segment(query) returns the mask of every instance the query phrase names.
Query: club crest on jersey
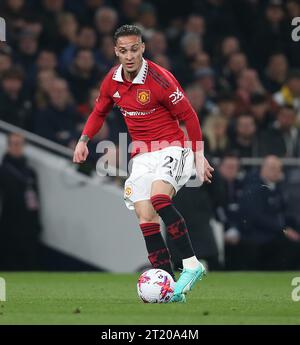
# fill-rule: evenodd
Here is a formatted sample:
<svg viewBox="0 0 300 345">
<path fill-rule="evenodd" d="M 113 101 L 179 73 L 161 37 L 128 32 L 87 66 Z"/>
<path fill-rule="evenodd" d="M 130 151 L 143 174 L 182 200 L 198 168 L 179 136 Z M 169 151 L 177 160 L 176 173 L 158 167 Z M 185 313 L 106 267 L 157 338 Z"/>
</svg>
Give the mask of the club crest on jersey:
<svg viewBox="0 0 300 345">
<path fill-rule="evenodd" d="M 150 102 L 150 90 L 140 89 L 138 89 L 137 92 L 137 100 L 140 104 L 144 105 Z"/>
<path fill-rule="evenodd" d="M 125 197 L 128 198 L 132 195 L 132 187 L 130 186 L 126 186 L 124 193 Z"/>
</svg>

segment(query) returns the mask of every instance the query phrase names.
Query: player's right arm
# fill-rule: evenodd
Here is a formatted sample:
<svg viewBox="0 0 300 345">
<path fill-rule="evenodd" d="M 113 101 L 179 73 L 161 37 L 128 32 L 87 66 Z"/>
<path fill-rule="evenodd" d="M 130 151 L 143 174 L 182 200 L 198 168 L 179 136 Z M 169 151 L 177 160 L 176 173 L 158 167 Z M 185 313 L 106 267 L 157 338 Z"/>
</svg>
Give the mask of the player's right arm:
<svg viewBox="0 0 300 345">
<path fill-rule="evenodd" d="M 74 163 L 83 163 L 87 159 L 88 153 L 88 149 L 87 145 L 88 141 L 92 139 L 95 135 L 101 128 L 105 120 L 105 118 L 112 108 L 114 103 L 112 98 L 109 93 L 109 90 L 111 78 L 111 73 L 108 73 L 104 79 L 101 85 L 100 89 L 100 93 L 95 103 L 93 110 L 89 116 L 84 128 L 81 136 L 78 142 L 74 151 L 73 160 Z"/>
</svg>

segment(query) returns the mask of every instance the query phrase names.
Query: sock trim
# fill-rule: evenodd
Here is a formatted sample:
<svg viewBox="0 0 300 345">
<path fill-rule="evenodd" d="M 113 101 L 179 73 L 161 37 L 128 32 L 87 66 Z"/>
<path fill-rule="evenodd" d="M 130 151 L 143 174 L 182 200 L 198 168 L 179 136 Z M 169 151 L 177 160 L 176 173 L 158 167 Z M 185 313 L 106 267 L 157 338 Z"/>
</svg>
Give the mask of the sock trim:
<svg viewBox="0 0 300 345">
<path fill-rule="evenodd" d="M 143 223 L 139 225 L 142 231 L 144 237 L 150 236 L 153 235 L 160 233 L 160 224 L 158 223 Z"/>
<path fill-rule="evenodd" d="M 153 206 L 156 211 L 160 211 L 159 210 L 172 204 L 172 200 L 171 199 L 168 195 L 164 194 L 157 194 L 153 196 L 150 199 Z"/>
</svg>

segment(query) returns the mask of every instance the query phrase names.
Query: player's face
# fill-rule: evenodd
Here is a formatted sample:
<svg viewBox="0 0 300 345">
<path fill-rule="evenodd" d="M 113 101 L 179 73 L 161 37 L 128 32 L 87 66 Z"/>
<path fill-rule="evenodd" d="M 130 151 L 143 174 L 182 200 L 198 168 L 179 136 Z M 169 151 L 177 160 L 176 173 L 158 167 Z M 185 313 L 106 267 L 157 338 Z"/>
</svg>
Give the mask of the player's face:
<svg viewBox="0 0 300 345">
<path fill-rule="evenodd" d="M 119 59 L 125 72 L 129 73 L 133 73 L 138 71 L 141 66 L 142 61 L 142 57 L 145 49 L 145 46 L 140 37 L 136 36 L 124 36 L 118 38 L 115 48 L 115 52 Z"/>
</svg>

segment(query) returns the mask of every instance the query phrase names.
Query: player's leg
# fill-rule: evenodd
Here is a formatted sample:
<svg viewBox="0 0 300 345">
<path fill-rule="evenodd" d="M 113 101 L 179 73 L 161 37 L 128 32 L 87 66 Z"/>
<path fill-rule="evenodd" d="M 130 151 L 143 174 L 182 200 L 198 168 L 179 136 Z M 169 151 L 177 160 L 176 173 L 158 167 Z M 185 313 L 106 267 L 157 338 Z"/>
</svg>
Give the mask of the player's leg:
<svg viewBox="0 0 300 345">
<path fill-rule="evenodd" d="M 179 189 L 180 183 L 184 184 L 189 179 L 193 158 L 193 154 L 183 161 L 181 170 L 178 174 L 178 168 L 179 164 L 176 164 L 176 160 L 179 161 L 178 150 L 170 149 L 166 157 L 171 157 L 168 162 L 175 162 L 174 169 L 171 164 L 162 164 L 157 173 L 161 178 L 156 180 L 152 183 L 151 194 L 151 201 L 154 208 L 158 214 L 159 214 L 166 226 L 167 231 L 167 235 L 173 243 L 176 250 L 182 260 L 183 266 L 183 271 L 176 285 L 175 293 L 173 299 L 181 298 L 181 294 L 191 290 L 197 280 L 201 279 L 205 272 L 204 266 L 199 262 L 194 253 L 189 236 L 185 221 L 182 216 L 175 207 L 172 202 L 172 198 L 175 194 L 175 188 Z M 185 154 L 184 150 L 179 154 Z M 188 164 L 185 166 L 185 160 Z M 174 176 L 178 177 L 180 178 L 172 178 Z"/>
<path fill-rule="evenodd" d="M 168 182 L 160 180 L 153 181 L 151 193 L 151 201 L 154 208 L 158 214 L 159 214 L 166 226 L 167 234 L 174 245 L 178 254 L 183 262 L 183 268 L 195 268 L 199 266 L 199 262 L 195 256 L 194 253 L 187 228 L 183 217 L 175 207 L 172 201 L 172 198 L 175 194 L 175 188 Z"/>
<path fill-rule="evenodd" d="M 151 204 L 150 200 L 143 200 L 134 203 L 135 211 L 139 220 L 140 227 L 142 231 L 145 241 L 149 260 L 153 268 L 157 268 L 162 269 L 170 273 L 175 281 L 175 276 L 172 269 L 171 264 L 169 252 L 167 248 L 164 240 L 161 233 L 160 228 L 159 217 Z"/>
</svg>

